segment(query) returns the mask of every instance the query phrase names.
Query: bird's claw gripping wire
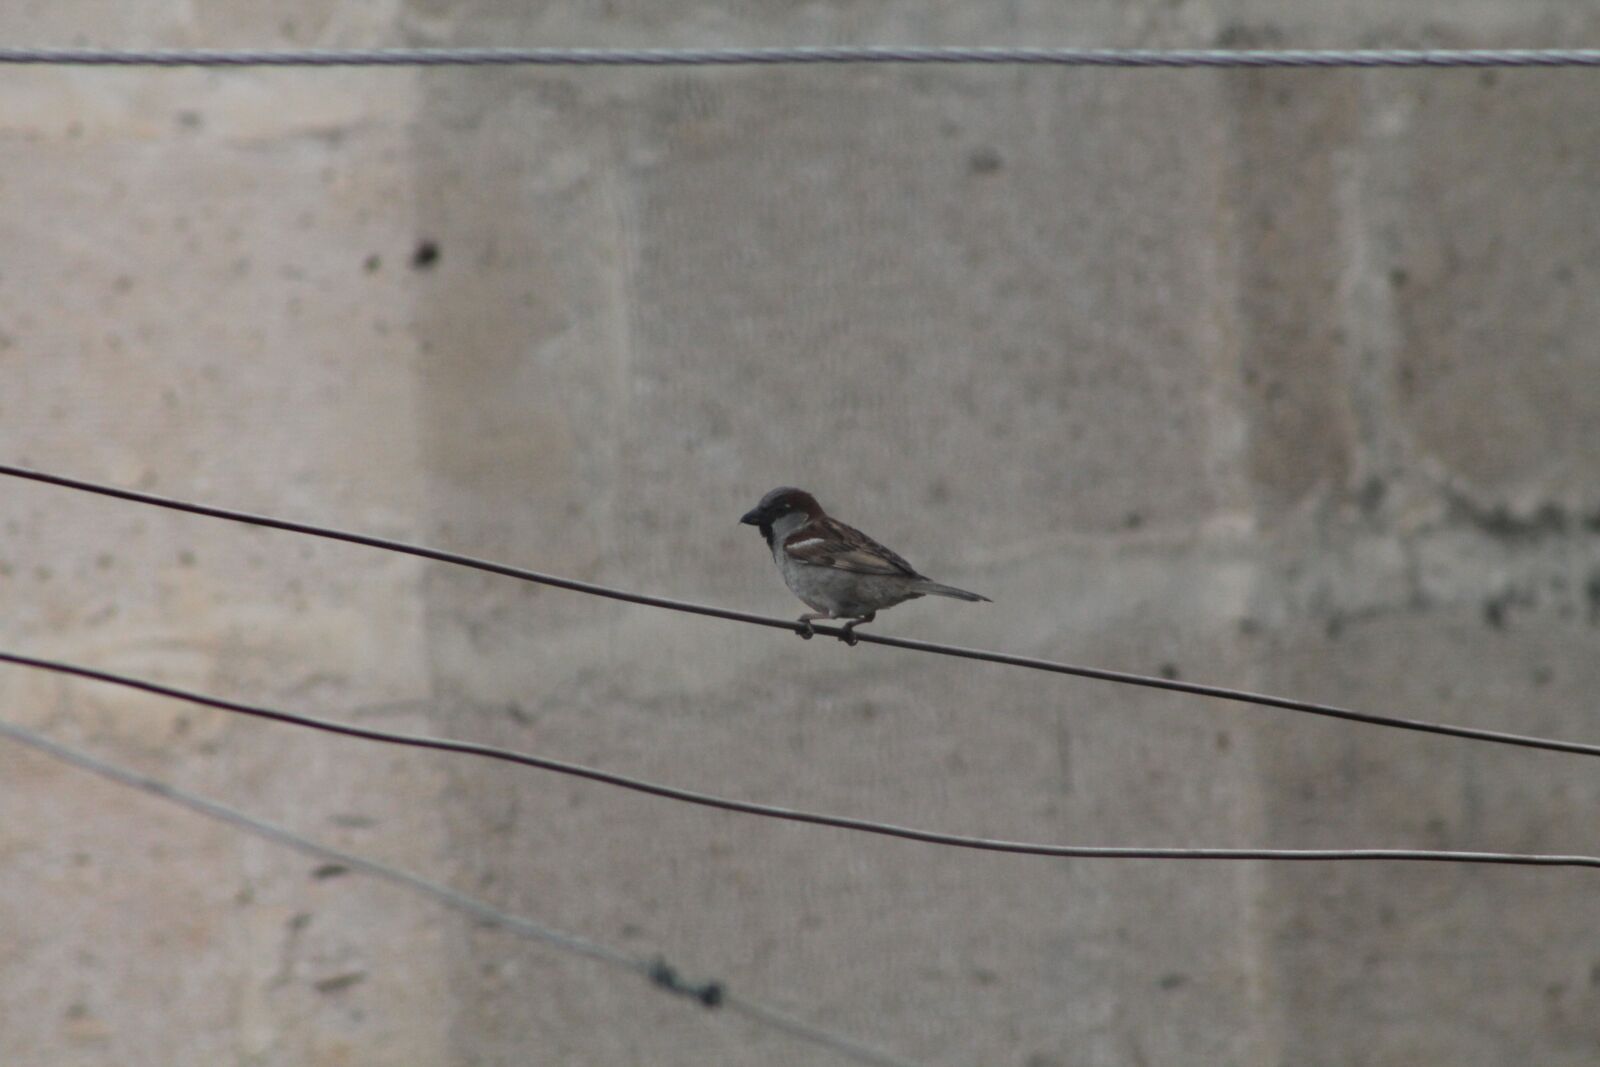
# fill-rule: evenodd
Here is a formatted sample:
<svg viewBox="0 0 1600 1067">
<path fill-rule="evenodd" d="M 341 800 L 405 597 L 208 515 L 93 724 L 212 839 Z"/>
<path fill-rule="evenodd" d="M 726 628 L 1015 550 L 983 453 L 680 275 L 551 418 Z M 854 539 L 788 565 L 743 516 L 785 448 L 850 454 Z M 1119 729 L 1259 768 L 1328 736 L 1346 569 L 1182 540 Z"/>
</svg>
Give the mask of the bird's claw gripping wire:
<svg viewBox="0 0 1600 1067">
<path fill-rule="evenodd" d="M 838 639 L 850 646 L 854 647 L 858 642 L 859 638 L 853 632 L 855 626 L 871 620 L 870 618 L 861 618 L 850 621 L 837 633 Z M 804 640 L 809 640 L 817 634 L 811 618 L 803 617 L 797 620 L 796 633 Z"/>
<path fill-rule="evenodd" d="M 710 981 L 697 984 L 684 980 L 664 958 L 657 957 L 650 965 L 648 976 L 656 986 L 698 1001 L 707 1008 L 717 1008 L 723 1004 L 727 992 L 722 982 Z"/>
<path fill-rule="evenodd" d="M 854 619 L 844 625 L 839 635 L 839 639 L 849 646 L 854 647 L 858 642 L 858 638 L 854 631 L 857 626 L 874 621 L 876 615 L 875 611 Z"/>
</svg>

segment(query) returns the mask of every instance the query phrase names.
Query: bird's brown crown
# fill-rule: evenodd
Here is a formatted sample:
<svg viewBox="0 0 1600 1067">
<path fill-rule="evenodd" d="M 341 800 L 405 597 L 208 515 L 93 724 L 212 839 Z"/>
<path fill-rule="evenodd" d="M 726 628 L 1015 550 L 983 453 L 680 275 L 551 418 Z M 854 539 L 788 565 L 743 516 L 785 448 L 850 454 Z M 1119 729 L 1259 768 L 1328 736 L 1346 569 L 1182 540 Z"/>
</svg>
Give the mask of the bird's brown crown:
<svg viewBox="0 0 1600 1067">
<path fill-rule="evenodd" d="M 823 514 L 822 510 L 814 497 L 801 489 L 790 487 L 779 487 L 768 492 L 762 499 L 757 508 L 773 517 L 793 512 L 802 512 L 813 516 Z"/>
</svg>

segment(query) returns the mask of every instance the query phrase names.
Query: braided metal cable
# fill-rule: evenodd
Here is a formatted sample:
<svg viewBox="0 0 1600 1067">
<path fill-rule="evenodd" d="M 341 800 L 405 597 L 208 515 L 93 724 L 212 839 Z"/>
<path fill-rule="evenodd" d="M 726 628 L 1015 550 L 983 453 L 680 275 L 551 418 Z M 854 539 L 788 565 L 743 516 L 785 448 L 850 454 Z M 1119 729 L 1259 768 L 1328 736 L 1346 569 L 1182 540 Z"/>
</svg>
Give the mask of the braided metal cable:
<svg viewBox="0 0 1600 1067">
<path fill-rule="evenodd" d="M 288 50 L 163 49 L 120 49 L 77 47 L 0 47 L 0 64 L 25 65 L 201 67 L 540 66 L 702 66 L 854 64 L 969 64 L 1144 68 L 1387 68 L 1600 67 L 1600 49 L 1402 49 L 1324 50 L 1137 49 L 1000 46 L 916 46 L 862 45 L 729 48 L 380 48 Z"/>
</svg>

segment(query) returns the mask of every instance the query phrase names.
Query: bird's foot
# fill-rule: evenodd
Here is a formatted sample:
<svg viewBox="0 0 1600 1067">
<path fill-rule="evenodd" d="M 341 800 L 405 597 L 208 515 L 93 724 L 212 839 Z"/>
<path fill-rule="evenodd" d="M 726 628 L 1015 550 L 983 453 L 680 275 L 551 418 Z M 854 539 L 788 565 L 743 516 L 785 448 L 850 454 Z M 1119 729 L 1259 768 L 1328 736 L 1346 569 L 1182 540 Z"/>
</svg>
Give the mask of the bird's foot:
<svg viewBox="0 0 1600 1067">
<path fill-rule="evenodd" d="M 839 635 L 839 639 L 849 646 L 854 647 L 858 642 L 859 638 L 854 632 L 855 627 L 871 621 L 876 617 L 874 612 L 853 620 L 845 624 Z"/>
<path fill-rule="evenodd" d="M 810 640 L 815 634 L 814 626 L 809 618 L 802 617 L 798 622 L 800 628 L 796 631 L 799 637 L 804 640 Z"/>
</svg>

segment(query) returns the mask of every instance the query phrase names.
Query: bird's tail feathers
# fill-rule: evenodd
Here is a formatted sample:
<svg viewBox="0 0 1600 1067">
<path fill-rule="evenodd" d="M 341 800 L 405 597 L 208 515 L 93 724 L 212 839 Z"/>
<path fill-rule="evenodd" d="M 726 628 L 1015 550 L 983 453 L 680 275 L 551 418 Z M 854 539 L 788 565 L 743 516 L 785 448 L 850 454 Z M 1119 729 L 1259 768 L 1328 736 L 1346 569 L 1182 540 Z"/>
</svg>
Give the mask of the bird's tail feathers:
<svg viewBox="0 0 1600 1067">
<path fill-rule="evenodd" d="M 922 594 L 943 596 L 973 602 L 991 602 L 990 598 L 957 588 L 928 580 L 923 580 L 915 587 L 918 593 Z"/>
</svg>

